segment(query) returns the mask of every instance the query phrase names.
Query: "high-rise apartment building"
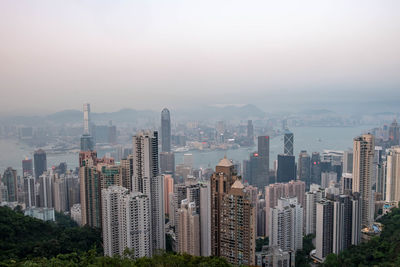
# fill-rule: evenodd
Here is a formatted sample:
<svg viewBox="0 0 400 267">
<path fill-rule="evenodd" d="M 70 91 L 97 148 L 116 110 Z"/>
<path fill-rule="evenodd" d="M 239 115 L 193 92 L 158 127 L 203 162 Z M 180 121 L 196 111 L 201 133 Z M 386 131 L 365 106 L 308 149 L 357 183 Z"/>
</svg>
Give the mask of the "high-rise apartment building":
<svg viewBox="0 0 400 267">
<path fill-rule="evenodd" d="M 344 151 L 343 156 L 343 173 L 352 173 L 353 169 L 353 151 L 351 150 L 349 151 Z"/>
<path fill-rule="evenodd" d="M 361 218 L 362 226 L 366 227 L 371 226 L 374 219 L 374 200 L 372 192 L 372 166 L 374 154 L 374 136 L 370 134 L 365 134 L 361 136 L 354 139 L 353 154 L 353 193 L 360 193 L 361 203 L 361 211 L 362 209 Z"/>
<path fill-rule="evenodd" d="M 41 175 L 47 170 L 47 162 L 46 153 L 44 150 L 40 149 L 34 152 L 34 166 L 35 178 L 38 180 Z"/>
<path fill-rule="evenodd" d="M 226 195 L 233 184 L 238 178 L 233 165 L 226 157 L 220 161 L 216 167 L 216 170 L 210 179 L 211 191 L 211 255 L 216 256 L 221 256 L 221 223 L 222 225 L 221 218 L 222 208 L 224 196 Z"/>
<path fill-rule="evenodd" d="M 24 194 L 25 202 L 25 207 L 27 208 L 36 206 L 36 197 L 35 182 L 35 178 L 31 175 L 27 176 L 26 175 L 23 179 Z"/>
<path fill-rule="evenodd" d="M 256 226 L 255 228 L 256 214 L 255 207 L 251 201 L 249 193 L 239 179 L 237 179 L 222 198 L 220 220 L 220 256 L 226 259 L 230 263 L 236 265 L 254 265 L 255 261 L 255 246 Z"/>
<path fill-rule="evenodd" d="M 270 210 L 278 205 L 278 200 L 281 198 L 291 198 L 296 197 L 298 202 L 303 208 L 305 204 L 305 183 L 302 181 L 291 181 L 288 183 L 279 183 L 271 184 L 265 187 L 265 206 L 266 204 L 265 211 L 266 217 L 265 221 L 266 227 L 265 225 L 266 236 L 270 236 Z"/>
<path fill-rule="evenodd" d="M 286 155 L 293 156 L 294 154 L 294 136 L 292 132 L 288 131 L 287 130 L 284 134 L 284 152 L 282 152 Z"/>
<path fill-rule="evenodd" d="M 139 133 L 133 137 L 133 191 L 142 193 L 149 197 L 150 205 L 150 209 L 151 243 L 151 251 L 154 252 L 160 249 L 165 249 L 164 210 L 164 198 L 163 194 L 164 190 L 163 178 L 159 172 L 158 149 L 158 134 L 155 130 L 154 132 L 143 132 Z"/>
<path fill-rule="evenodd" d="M 161 113 L 161 140 L 162 152 L 171 152 L 171 128 L 170 113 L 168 109 L 166 108 L 164 108 Z"/>
<path fill-rule="evenodd" d="M 44 172 L 39 178 L 39 182 L 40 186 L 39 187 L 39 201 L 40 207 L 51 208 L 55 207 L 54 206 L 53 197 L 53 174 L 50 172 Z"/>
<path fill-rule="evenodd" d="M 328 200 L 324 199 L 317 203 L 316 210 L 317 208 L 316 221 L 316 251 L 315 256 L 319 261 L 323 262 L 328 254 L 333 253 L 333 215 L 334 205 L 333 201 Z"/>
<path fill-rule="evenodd" d="M 104 254 L 108 256 L 120 255 L 122 256 L 125 249 L 132 249 L 135 257 L 149 257 L 153 254 L 151 253 L 150 214 L 150 207 L 149 198 L 144 194 L 137 192 L 129 192 L 129 190 L 120 186 L 112 186 L 102 190 L 102 223 Z"/>
<path fill-rule="evenodd" d="M 276 207 L 270 210 L 269 237 L 269 245 L 278 247 L 284 251 L 296 251 L 302 249 L 303 227 L 303 209 L 295 197 L 293 198 L 280 198 Z"/>
<path fill-rule="evenodd" d="M 386 195 L 385 200 L 389 202 L 393 202 L 398 203 L 400 200 L 400 146 L 396 146 L 389 149 L 387 156 L 386 179 Z"/>
<path fill-rule="evenodd" d="M 352 243 L 352 204 L 351 197 L 347 195 L 341 195 L 336 198 L 334 202 L 333 213 L 333 245 L 332 252 L 336 254 L 348 248 Z"/>
<path fill-rule="evenodd" d="M 201 249 L 201 256 L 211 256 L 211 201 L 210 194 L 211 196 L 210 182 L 200 183 L 200 235 L 201 241 L 200 239 Z"/>
<path fill-rule="evenodd" d="M 315 234 L 316 232 L 316 211 L 317 203 L 322 200 L 325 196 L 324 191 L 319 189 L 317 190 L 311 190 L 305 194 L 305 199 L 306 203 L 304 209 L 305 207 L 305 235 L 311 234 Z"/>
<path fill-rule="evenodd" d="M 185 253 L 196 256 L 200 256 L 201 251 L 200 242 L 200 219 L 199 215 L 196 210 L 196 202 L 190 202 L 185 198 L 181 203 L 180 207 L 177 212 L 178 226 L 176 234 L 177 238 L 177 242 L 178 252 Z"/>
<path fill-rule="evenodd" d="M 173 195 L 174 189 L 174 181 L 171 175 L 165 175 L 163 176 L 164 180 L 164 208 L 165 214 L 167 214 L 169 217 L 170 213 L 169 207 L 171 192 Z"/>
</svg>

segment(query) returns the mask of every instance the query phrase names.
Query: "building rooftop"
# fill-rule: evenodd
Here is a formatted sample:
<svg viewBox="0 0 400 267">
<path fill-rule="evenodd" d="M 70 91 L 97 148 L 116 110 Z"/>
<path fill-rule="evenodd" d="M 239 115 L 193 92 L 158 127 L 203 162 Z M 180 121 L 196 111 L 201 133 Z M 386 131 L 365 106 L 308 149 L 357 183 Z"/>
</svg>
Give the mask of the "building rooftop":
<svg viewBox="0 0 400 267">
<path fill-rule="evenodd" d="M 221 159 L 217 166 L 224 167 L 229 167 L 233 166 L 232 162 L 226 158 L 226 156 L 222 159 Z"/>
</svg>

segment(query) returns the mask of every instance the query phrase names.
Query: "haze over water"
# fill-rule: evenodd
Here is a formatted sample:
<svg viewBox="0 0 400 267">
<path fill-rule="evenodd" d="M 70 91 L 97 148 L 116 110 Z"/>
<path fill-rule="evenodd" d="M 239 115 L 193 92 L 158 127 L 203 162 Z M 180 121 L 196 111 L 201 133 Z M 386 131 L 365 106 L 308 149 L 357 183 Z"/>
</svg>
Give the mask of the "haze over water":
<svg viewBox="0 0 400 267">
<path fill-rule="evenodd" d="M 375 126 L 363 126 L 353 127 L 295 127 L 290 129 L 294 134 L 294 151 L 296 158 L 301 150 L 306 150 L 310 154 L 315 151 L 321 153 L 324 149 L 337 150 L 341 150 L 352 149 L 352 142 L 354 137 L 366 132 Z M 186 152 L 175 153 L 176 164 L 183 164 L 183 153 L 191 153 L 194 157 L 194 168 L 205 168 L 209 167 L 214 168 L 217 163 L 226 154 L 228 158 L 241 163 L 244 159 L 248 159 L 250 153 L 257 150 L 256 145 L 254 148 L 244 147 L 232 150 L 200 151 L 195 150 Z M 0 142 L 0 173 L 6 168 L 11 166 L 17 170 L 19 176 L 21 173 L 21 161 L 26 157 L 33 158 L 33 151 L 34 149 L 10 139 L 2 139 Z M 67 162 L 68 168 L 73 169 L 78 166 L 78 153 L 66 153 L 64 154 L 48 154 L 47 157 L 48 168 L 57 165 L 62 162 Z M 283 153 L 283 141 L 281 135 L 270 140 L 270 166 L 273 167 L 273 161 L 277 158 L 277 154 Z M 98 157 L 104 156 L 107 151 L 98 151 Z"/>
</svg>

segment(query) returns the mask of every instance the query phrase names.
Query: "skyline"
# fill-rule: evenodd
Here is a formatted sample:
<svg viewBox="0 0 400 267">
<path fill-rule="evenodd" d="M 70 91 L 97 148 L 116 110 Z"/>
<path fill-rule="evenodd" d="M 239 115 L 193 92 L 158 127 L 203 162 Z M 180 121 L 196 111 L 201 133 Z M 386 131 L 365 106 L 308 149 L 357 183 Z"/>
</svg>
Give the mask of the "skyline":
<svg viewBox="0 0 400 267">
<path fill-rule="evenodd" d="M 294 107 L 336 105 L 357 100 L 360 106 L 370 101 L 393 102 L 400 99 L 398 68 L 400 62 L 398 33 L 400 22 L 396 12 L 400 6 L 398 1 L 377 2 L 373 1 L 309 1 L 302 3 L 291 1 L 286 5 L 282 3 L 256 1 L 253 5 L 246 5 L 238 1 L 190 3 L 180 1 L 156 2 L 133 2 L 127 3 L 111 1 L 63 2 L 27 2 L 3 1 L 0 5 L 0 34 L 5 37 L 1 45 L 0 79 L 2 91 L 7 92 L 0 101 L 0 115 L 32 113 L 43 114 L 63 109 L 80 109 L 82 102 L 96 103 L 96 110 L 102 112 L 116 110 L 121 107 L 158 110 L 166 106 L 173 108 L 184 108 L 200 102 L 211 104 L 254 104 L 263 109 L 283 109 L 287 106 Z"/>
</svg>

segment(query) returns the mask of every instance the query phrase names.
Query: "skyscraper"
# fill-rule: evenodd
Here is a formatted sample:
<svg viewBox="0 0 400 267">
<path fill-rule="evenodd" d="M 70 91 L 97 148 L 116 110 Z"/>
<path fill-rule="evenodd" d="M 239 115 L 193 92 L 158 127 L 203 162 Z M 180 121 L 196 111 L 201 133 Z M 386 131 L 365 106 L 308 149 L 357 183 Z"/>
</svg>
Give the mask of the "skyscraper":
<svg viewBox="0 0 400 267">
<path fill-rule="evenodd" d="M 395 146 L 397 147 L 392 147 L 389 151 L 387 155 L 386 181 L 386 195 L 385 200 L 389 202 L 393 202 L 398 203 L 400 200 L 400 146 Z"/>
<path fill-rule="evenodd" d="M 321 182 L 321 168 L 320 163 L 321 165 L 320 158 L 320 154 L 317 152 L 313 152 L 311 158 L 311 184 L 320 184 Z"/>
<path fill-rule="evenodd" d="M 328 254 L 332 253 L 333 249 L 333 212 L 334 206 L 332 201 L 324 199 L 317 203 L 316 208 L 317 208 L 316 221 L 316 251 L 315 256 L 319 261 L 323 262 Z"/>
<path fill-rule="evenodd" d="M 31 176 L 25 176 L 23 179 L 24 192 L 25 200 L 25 204 L 26 208 L 36 206 L 36 196 L 35 183 L 35 179 L 34 177 L 30 175 Z"/>
<path fill-rule="evenodd" d="M 294 136 L 292 132 L 288 131 L 287 130 L 284 134 L 284 154 L 287 155 L 293 156 L 294 154 L 293 149 L 294 151 Z"/>
<path fill-rule="evenodd" d="M 270 144 L 270 140 L 269 136 L 258 136 L 258 151 L 259 161 L 261 173 L 261 177 L 265 178 L 261 180 L 265 182 L 256 184 L 257 187 L 262 188 L 268 184 L 269 184 L 269 166 Z"/>
<path fill-rule="evenodd" d="M 347 195 L 341 195 L 334 201 L 333 214 L 333 249 L 332 247 L 333 253 L 337 254 L 342 251 L 348 248 L 352 243 L 352 206 L 351 197 Z"/>
<path fill-rule="evenodd" d="M 168 174 L 173 175 L 175 172 L 175 156 L 173 152 L 161 152 L 160 155 L 160 170 L 161 174 Z"/>
<path fill-rule="evenodd" d="M 89 135 L 91 134 L 90 129 L 91 125 L 90 124 L 90 105 L 89 103 L 85 103 L 83 107 L 84 121 L 84 132 L 83 134 Z"/>
<path fill-rule="evenodd" d="M 93 137 L 91 131 L 90 111 L 90 105 L 89 103 L 85 103 L 83 107 L 84 123 L 84 130 L 80 140 L 80 150 L 83 151 L 93 151 L 94 149 L 94 142 Z"/>
<path fill-rule="evenodd" d="M 144 194 L 137 192 L 129 192 L 129 190 L 120 186 L 112 186 L 102 190 L 102 225 L 104 249 L 104 254 L 108 256 L 120 255 L 122 256 L 125 249 L 132 249 L 135 257 L 150 257 L 151 255 L 150 211 L 150 207 L 149 198 Z"/>
<path fill-rule="evenodd" d="M 174 187 L 174 181 L 171 175 L 164 175 L 164 208 L 165 214 L 170 215 L 169 206 L 170 200 L 169 200 L 171 192 L 173 195 Z M 173 212 L 172 210 L 171 212 Z"/>
<path fill-rule="evenodd" d="M 370 134 L 365 134 L 361 136 L 354 139 L 353 156 L 353 193 L 357 192 L 360 193 L 361 203 L 361 220 L 362 226 L 367 227 L 371 226 L 374 219 L 374 201 L 372 191 L 372 166 L 374 154 L 374 136 Z"/>
<path fill-rule="evenodd" d="M 34 166 L 35 178 L 38 180 L 41 175 L 47 170 L 47 164 L 46 153 L 44 150 L 40 149 L 34 152 Z"/>
<path fill-rule="evenodd" d="M 352 173 L 353 169 L 353 152 L 352 150 L 350 151 L 344 151 L 343 158 L 343 173 Z"/>
<path fill-rule="evenodd" d="M 299 155 L 298 160 L 298 172 L 297 170 L 298 179 L 304 181 L 306 184 L 306 186 L 308 189 L 311 183 L 311 159 L 309 154 L 304 150 L 302 150 Z"/>
<path fill-rule="evenodd" d="M 211 183 L 207 182 L 200 185 L 200 224 L 201 230 L 200 228 L 201 240 L 200 242 L 201 246 L 201 256 L 211 256 L 211 202 L 210 195 L 211 193 L 210 188 L 210 184 Z"/>
<path fill-rule="evenodd" d="M 291 155 L 283 154 L 279 154 L 278 157 L 277 181 L 278 183 L 282 183 L 289 182 L 290 180 L 294 180 L 297 178 L 296 177 L 295 156 Z"/>
<path fill-rule="evenodd" d="M 220 232 L 220 256 L 226 259 L 232 264 L 237 265 L 254 265 L 255 261 L 255 246 L 256 226 L 255 228 L 256 214 L 255 207 L 251 201 L 249 193 L 239 179 L 237 179 L 224 195 L 222 201 L 220 219 L 221 217 Z"/>
<path fill-rule="evenodd" d="M 303 227 L 303 209 L 299 203 L 298 204 L 297 198 L 282 198 L 278 200 L 278 205 L 270 211 L 269 236 L 269 246 L 277 246 L 284 251 L 296 251 L 302 249 Z"/>
<path fill-rule="evenodd" d="M 311 234 L 315 234 L 316 232 L 316 207 L 318 202 L 322 200 L 323 197 L 324 199 L 324 191 L 322 190 L 313 190 L 311 191 L 310 191 L 305 194 L 306 198 L 305 211 L 305 233 L 306 235 Z"/>
<path fill-rule="evenodd" d="M 185 253 L 196 256 L 200 256 L 200 251 L 201 247 L 199 246 L 200 240 L 200 219 L 199 215 L 196 210 L 196 202 L 189 202 L 187 198 L 181 201 L 181 205 L 177 212 L 178 225 L 177 232 L 177 242 L 178 252 Z"/>
<path fill-rule="evenodd" d="M 22 160 L 22 171 L 23 177 L 31 175 L 33 175 L 33 168 L 32 159 L 25 158 L 27 159 Z"/>
<path fill-rule="evenodd" d="M 14 202 L 18 201 L 17 191 L 18 187 L 17 180 L 17 173 L 15 169 L 12 169 L 12 167 L 8 167 L 4 172 L 2 179 L 3 182 L 7 189 L 8 194 L 7 201 L 10 202 Z"/>
<path fill-rule="evenodd" d="M 389 140 L 391 141 L 391 145 L 394 146 L 399 145 L 400 143 L 400 135 L 399 126 L 396 120 L 394 118 L 394 120 L 390 126 L 389 127 Z"/>
<path fill-rule="evenodd" d="M 166 108 L 164 108 L 161 113 L 161 138 L 162 152 L 171 152 L 171 130 L 170 113 L 168 109 Z"/>
<path fill-rule="evenodd" d="M 44 172 L 39 178 L 39 185 L 40 183 L 39 190 L 39 201 L 40 207 L 50 208 L 54 207 L 53 202 L 53 175 L 49 172 Z"/>
<path fill-rule="evenodd" d="M 238 178 L 233 165 L 226 157 L 220 161 L 216 167 L 216 170 L 210 179 L 211 189 L 211 255 L 216 256 L 221 256 L 221 230 L 220 225 L 222 224 L 220 215 L 222 211 L 223 199 L 225 195 L 234 183 Z"/>
<path fill-rule="evenodd" d="M 252 120 L 248 120 L 247 127 L 247 138 L 248 142 L 247 140 L 249 146 L 253 146 L 254 144 L 254 129 L 253 125 Z"/>
<path fill-rule="evenodd" d="M 164 206 L 163 202 L 164 198 L 163 193 L 164 191 L 163 178 L 159 173 L 158 150 L 158 134 L 155 130 L 154 132 L 143 132 L 139 133 L 133 137 L 133 191 L 142 193 L 149 197 L 150 204 L 150 208 L 151 244 L 151 251 L 154 252 L 160 249 L 165 249 L 164 210 Z"/>
</svg>

